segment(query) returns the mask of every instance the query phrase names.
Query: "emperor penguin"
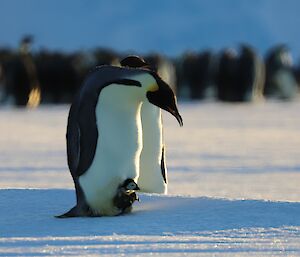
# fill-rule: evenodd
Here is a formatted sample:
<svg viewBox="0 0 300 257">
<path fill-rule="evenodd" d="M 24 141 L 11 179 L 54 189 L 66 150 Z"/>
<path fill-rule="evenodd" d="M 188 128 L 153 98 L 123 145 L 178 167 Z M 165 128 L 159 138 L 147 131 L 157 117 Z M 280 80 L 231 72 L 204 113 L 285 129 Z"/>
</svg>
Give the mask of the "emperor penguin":
<svg viewBox="0 0 300 257">
<path fill-rule="evenodd" d="M 133 179 L 126 179 L 122 185 L 118 187 L 117 193 L 114 198 L 113 201 L 114 201 L 114 205 L 121 210 L 122 210 L 122 213 L 127 213 L 131 211 L 132 207 L 132 205 L 136 200 L 139 201 L 139 197 L 137 196 L 135 192 L 136 190 L 140 190 L 138 186 Z"/>
<path fill-rule="evenodd" d="M 298 86 L 297 81 L 295 75 L 293 71 L 293 61 L 291 53 L 289 48 L 285 45 L 277 45 L 269 50 L 265 59 L 266 67 L 266 78 L 265 82 L 264 95 L 268 98 L 275 98 L 285 100 L 293 99 L 297 95 L 298 91 Z"/>
<path fill-rule="evenodd" d="M 141 109 L 142 132 L 143 146 L 140 158 L 140 171 L 137 183 L 139 186 L 141 192 L 165 194 L 167 193 L 167 170 L 165 156 L 165 147 L 163 137 L 163 129 L 161 109 L 148 102 L 144 102 Z M 148 63 L 142 58 L 138 56 L 132 55 L 125 58 L 120 62 L 122 66 L 137 68 L 141 67 L 151 69 Z"/>
<path fill-rule="evenodd" d="M 177 120 L 182 127 L 182 119 L 178 111 L 176 98 L 170 87 L 154 72 L 148 69 L 110 66 L 101 66 L 95 68 L 87 77 L 70 108 L 67 129 L 67 150 L 68 164 L 75 186 L 77 202 L 75 207 L 63 215 L 57 216 L 61 218 L 81 216 L 113 216 L 121 214 L 122 210 L 114 205 L 114 200 L 121 185 L 129 178 L 136 182 L 139 176 L 139 165 L 142 148 L 142 128 L 140 116 L 141 107 L 144 102 L 148 102 L 171 113 Z"/>
</svg>

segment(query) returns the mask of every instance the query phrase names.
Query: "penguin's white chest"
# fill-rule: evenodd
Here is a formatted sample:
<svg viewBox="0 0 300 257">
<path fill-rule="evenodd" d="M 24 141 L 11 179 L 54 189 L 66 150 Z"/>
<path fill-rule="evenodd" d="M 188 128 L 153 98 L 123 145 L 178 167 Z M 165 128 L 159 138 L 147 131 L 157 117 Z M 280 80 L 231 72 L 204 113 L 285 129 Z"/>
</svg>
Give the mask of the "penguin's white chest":
<svg viewBox="0 0 300 257">
<path fill-rule="evenodd" d="M 162 155 L 163 143 L 161 110 L 157 107 L 149 103 L 144 103 L 141 110 L 141 116 L 143 131 L 143 147 L 140 159 L 140 172 L 137 184 L 138 184 L 142 192 L 155 193 L 167 193 L 167 184 L 165 181 L 164 176 L 166 177 L 167 170 L 165 166 L 164 175 L 162 173 Z"/>
<path fill-rule="evenodd" d="M 78 179 L 83 191 L 87 202 L 94 211 L 102 215 L 116 215 L 119 211 L 113 205 L 112 201 L 117 191 L 118 186 L 128 178 L 135 179 L 139 176 L 139 158 L 142 147 L 142 136 L 140 114 L 141 103 L 137 102 L 129 102 L 124 100 L 124 94 L 130 94 L 131 87 L 116 85 L 110 85 L 101 91 L 96 108 L 96 116 L 98 132 L 98 138 L 97 145 L 93 161 L 89 169 Z"/>
</svg>

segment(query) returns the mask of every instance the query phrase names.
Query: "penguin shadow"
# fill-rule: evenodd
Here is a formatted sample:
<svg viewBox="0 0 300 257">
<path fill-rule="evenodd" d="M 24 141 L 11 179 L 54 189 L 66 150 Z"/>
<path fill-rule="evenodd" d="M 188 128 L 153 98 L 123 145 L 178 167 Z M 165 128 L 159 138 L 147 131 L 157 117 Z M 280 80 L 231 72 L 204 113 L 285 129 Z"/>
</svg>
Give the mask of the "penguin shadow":
<svg viewBox="0 0 300 257">
<path fill-rule="evenodd" d="M 233 229 L 250 228 L 276 228 L 284 226 L 299 226 L 300 224 L 298 217 L 300 213 L 300 203 L 296 202 L 283 202 L 260 200 L 235 200 L 218 198 L 204 197 L 168 196 L 151 195 L 140 195 L 141 203 L 135 206 L 133 212 L 136 216 L 140 216 L 140 220 L 146 219 L 147 223 L 158 227 L 157 231 L 161 228 L 165 227 L 170 233 L 189 232 L 198 232 Z"/>
<path fill-rule="evenodd" d="M 294 226 L 300 226 L 299 216 L 300 212 L 300 202 L 281 202 L 258 200 L 234 200 L 203 197 L 195 197 L 148 194 L 139 194 L 140 202 L 134 202 L 132 213 L 111 217 L 99 217 L 95 218 L 83 217 L 67 219 L 58 219 L 53 216 L 60 213 L 69 205 L 75 202 L 73 190 L 59 189 L 0 189 L 0 208 L 7 211 L 0 213 L 1 237 L 14 237 L 21 236 L 25 237 L 70 236 L 123 235 L 161 235 L 198 234 L 216 231 L 249 228 L 276 228 Z"/>
</svg>

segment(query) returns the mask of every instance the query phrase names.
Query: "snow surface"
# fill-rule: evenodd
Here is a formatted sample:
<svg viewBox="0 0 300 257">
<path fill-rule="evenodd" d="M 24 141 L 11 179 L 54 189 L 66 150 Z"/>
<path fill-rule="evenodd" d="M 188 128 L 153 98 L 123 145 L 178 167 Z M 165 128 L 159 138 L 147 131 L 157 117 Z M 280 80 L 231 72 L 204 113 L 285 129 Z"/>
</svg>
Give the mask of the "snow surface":
<svg viewBox="0 0 300 257">
<path fill-rule="evenodd" d="M 65 149 L 65 134 L 68 106 L 44 106 L 34 110 L 2 108 L 0 112 L 0 256 L 44 256 L 49 255 L 62 256 L 75 255 L 79 256 L 120 255 L 225 256 L 300 256 L 300 160 L 299 156 L 300 142 L 300 121 L 299 117 L 300 101 L 286 103 L 268 102 L 253 104 L 187 103 L 179 104 L 184 121 L 184 127 L 180 128 L 174 118 L 164 114 L 165 136 L 167 147 L 167 161 L 169 173 L 169 196 L 140 194 L 141 202 L 135 204 L 132 214 L 118 217 L 55 219 L 54 215 L 60 214 L 74 205 L 75 199 L 71 177 L 67 169 Z"/>
</svg>

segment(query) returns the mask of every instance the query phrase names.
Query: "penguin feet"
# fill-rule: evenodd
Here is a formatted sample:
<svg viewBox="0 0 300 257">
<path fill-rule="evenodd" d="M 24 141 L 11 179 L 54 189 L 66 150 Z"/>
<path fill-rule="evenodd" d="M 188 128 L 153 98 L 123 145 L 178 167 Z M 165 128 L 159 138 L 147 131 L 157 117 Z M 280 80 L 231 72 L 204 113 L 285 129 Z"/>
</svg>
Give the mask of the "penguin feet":
<svg viewBox="0 0 300 257">
<path fill-rule="evenodd" d="M 98 217 L 102 216 L 98 214 L 93 211 L 87 204 L 80 205 L 82 206 L 77 205 L 72 208 L 67 212 L 61 215 L 58 215 L 54 217 L 56 218 L 66 218 L 83 217 Z"/>
<path fill-rule="evenodd" d="M 135 191 L 140 189 L 136 183 L 133 179 L 126 179 L 118 188 L 116 194 L 113 199 L 113 203 L 115 210 L 116 208 L 115 213 L 120 213 L 114 215 L 121 215 L 126 213 L 130 213 L 132 209 L 132 204 L 136 201 L 140 201 Z M 102 213 L 96 211 L 91 208 L 85 203 L 80 203 L 82 204 L 77 205 L 71 209 L 67 212 L 61 215 L 55 216 L 57 218 L 62 218 L 83 217 L 99 217 L 104 216 L 100 214 Z"/>
</svg>

